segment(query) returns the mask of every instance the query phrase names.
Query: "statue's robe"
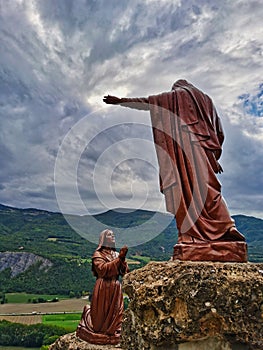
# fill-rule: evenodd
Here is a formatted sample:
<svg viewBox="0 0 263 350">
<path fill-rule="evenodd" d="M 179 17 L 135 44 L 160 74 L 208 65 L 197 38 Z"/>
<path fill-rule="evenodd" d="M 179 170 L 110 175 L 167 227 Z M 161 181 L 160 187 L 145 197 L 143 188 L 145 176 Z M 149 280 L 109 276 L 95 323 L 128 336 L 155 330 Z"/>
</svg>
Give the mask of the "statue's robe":
<svg viewBox="0 0 263 350">
<path fill-rule="evenodd" d="M 123 302 L 123 296 L 120 282 L 118 281 L 119 276 L 127 272 L 128 268 L 126 262 L 121 261 L 114 250 L 103 248 L 95 251 L 92 259 L 93 271 L 97 277 L 92 296 L 91 305 L 90 306 L 85 306 L 82 315 L 81 320 L 78 326 L 76 334 L 80 338 L 90 343 L 102 345 L 107 344 L 118 344 L 120 340 L 122 317 L 124 307 Z"/>
<path fill-rule="evenodd" d="M 244 241 L 244 237 L 236 230 L 234 220 L 231 218 L 225 202 L 221 194 L 221 185 L 215 174 L 223 171 L 218 161 L 221 155 L 224 136 L 220 120 L 210 97 L 199 90 L 185 80 L 179 80 L 174 85 L 171 91 L 143 98 L 121 98 L 121 104 L 128 107 L 144 110 L 150 110 L 155 145 L 159 164 L 160 182 L 160 190 L 165 196 L 167 210 L 175 215 L 178 231 L 178 244 L 193 244 L 223 241 Z M 242 261 L 246 259 L 246 246 L 244 243 L 241 249 Z M 236 244 L 230 249 L 236 251 Z M 232 259 L 240 261 L 239 256 Z M 219 248 L 223 255 L 223 250 Z"/>
</svg>

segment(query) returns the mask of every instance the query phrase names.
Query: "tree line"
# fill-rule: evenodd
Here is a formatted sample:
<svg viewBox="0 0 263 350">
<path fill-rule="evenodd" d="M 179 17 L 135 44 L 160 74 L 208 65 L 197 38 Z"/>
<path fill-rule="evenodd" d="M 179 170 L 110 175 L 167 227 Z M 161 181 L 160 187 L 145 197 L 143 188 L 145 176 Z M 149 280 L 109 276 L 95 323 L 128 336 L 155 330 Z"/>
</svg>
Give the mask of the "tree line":
<svg viewBox="0 0 263 350">
<path fill-rule="evenodd" d="M 13 346 L 36 347 L 40 347 L 44 345 L 48 345 L 53 343 L 58 337 L 67 333 L 67 330 L 61 327 L 41 324 L 27 325 L 22 324 L 18 323 L 14 323 L 4 320 L 0 322 L 0 345 L 5 346 Z"/>
</svg>

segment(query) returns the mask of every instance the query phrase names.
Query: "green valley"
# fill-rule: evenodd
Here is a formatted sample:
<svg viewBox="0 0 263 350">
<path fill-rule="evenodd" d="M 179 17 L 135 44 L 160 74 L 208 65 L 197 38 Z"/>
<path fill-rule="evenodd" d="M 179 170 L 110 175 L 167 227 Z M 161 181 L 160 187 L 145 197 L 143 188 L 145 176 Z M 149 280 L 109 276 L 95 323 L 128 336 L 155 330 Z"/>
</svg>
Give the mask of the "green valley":
<svg viewBox="0 0 263 350">
<path fill-rule="evenodd" d="M 5 268 L 0 259 L 0 293 L 22 292 L 38 294 L 56 294 L 68 296 L 81 296 L 83 292 L 91 292 L 95 281 L 91 271 L 91 258 L 96 245 L 83 238 L 71 228 L 62 214 L 34 209 L 19 209 L 0 205 L 0 252 L 27 253 L 33 254 L 41 257 L 46 260 L 36 262 L 23 271 L 14 275 L 14 271 L 9 267 Z M 141 267 L 151 260 L 167 260 L 171 257 L 177 238 L 177 232 L 174 220 L 170 220 L 169 225 L 158 235 L 145 243 L 130 247 L 128 255 L 130 268 L 132 269 Z M 141 227 L 141 236 L 146 237 L 145 241 L 151 238 L 156 222 L 169 215 L 140 210 L 134 211 L 110 211 L 95 216 L 96 219 L 114 230 L 117 239 L 128 228 Z M 238 215 L 234 217 L 238 228 L 246 237 L 249 249 L 249 261 L 256 262 L 263 262 L 263 220 L 242 215 Z M 91 232 L 95 230 L 90 223 L 86 228 Z"/>
</svg>

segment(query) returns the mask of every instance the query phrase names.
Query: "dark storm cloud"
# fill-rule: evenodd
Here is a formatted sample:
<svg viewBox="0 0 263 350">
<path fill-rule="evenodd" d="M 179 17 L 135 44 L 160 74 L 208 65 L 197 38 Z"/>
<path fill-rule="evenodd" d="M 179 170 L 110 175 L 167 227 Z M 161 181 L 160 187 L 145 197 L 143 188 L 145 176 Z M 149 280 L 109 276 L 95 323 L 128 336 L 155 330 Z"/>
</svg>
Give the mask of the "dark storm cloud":
<svg viewBox="0 0 263 350">
<path fill-rule="evenodd" d="M 262 209 L 262 118 L 257 118 L 262 115 L 262 29 L 258 25 L 263 17 L 261 1 L 249 2 L 242 0 L 217 4 L 211 0 L 187 1 L 118 1 L 28 0 L 12 1 L 0 0 L 0 116 L 1 180 L 0 201 L 9 205 L 37 207 L 53 210 L 58 210 L 54 193 L 54 167 L 58 150 L 69 133 L 73 130 L 63 154 L 67 161 L 61 172 L 64 176 L 60 185 L 64 192 L 68 211 L 78 213 L 80 207 L 71 192 L 72 171 L 76 170 L 79 190 L 87 207 L 94 211 L 122 205 L 139 206 L 143 199 L 148 196 L 148 209 L 156 209 L 163 200 L 159 190 L 156 157 L 149 125 L 150 121 L 148 112 L 135 112 L 122 108 L 113 113 L 111 108 L 101 110 L 103 95 L 109 93 L 121 96 L 146 96 L 171 89 L 173 82 L 180 78 L 188 79 L 211 96 L 219 110 L 227 136 L 222 159 L 225 171 L 220 178 L 230 209 L 243 213 L 260 213 Z M 85 118 L 83 132 L 73 128 Z M 119 125 L 107 127 L 107 118 Z M 71 170 L 72 163 L 78 168 Z M 129 201 L 133 193 L 134 202 Z"/>
</svg>

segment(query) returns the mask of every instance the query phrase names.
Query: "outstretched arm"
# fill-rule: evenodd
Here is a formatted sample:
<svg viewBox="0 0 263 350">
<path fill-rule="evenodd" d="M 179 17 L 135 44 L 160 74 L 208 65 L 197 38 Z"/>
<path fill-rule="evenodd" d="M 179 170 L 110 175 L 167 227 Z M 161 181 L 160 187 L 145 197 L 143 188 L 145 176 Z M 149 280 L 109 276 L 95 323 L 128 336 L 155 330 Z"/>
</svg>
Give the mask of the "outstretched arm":
<svg viewBox="0 0 263 350">
<path fill-rule="evenodd" d="M 107 104 L 120 104 L 121 102 L 121 98 L 115 97 L 117 96 L 108 95 L 106 96 L 104 96 L 103 101 L 104 102 Z"/>
<path fill-rule="evenodd" d="M 104 95 L 103 101 L 107 104 L 118 104 L 127 107 L 140 110 L 149 110 L 149 102 L 148 98 L 119 98 L 115 96 L 109 95 L 105 96 Z"/>
</svg>

